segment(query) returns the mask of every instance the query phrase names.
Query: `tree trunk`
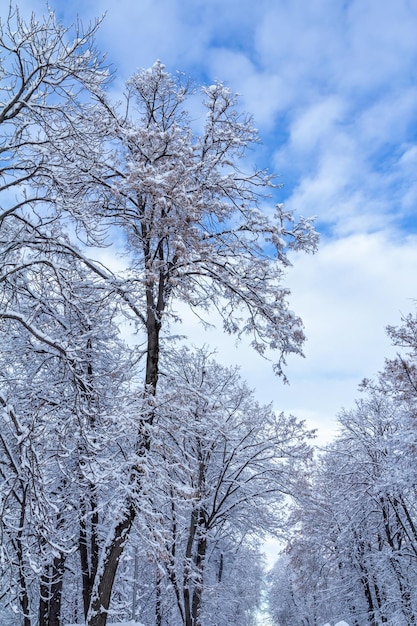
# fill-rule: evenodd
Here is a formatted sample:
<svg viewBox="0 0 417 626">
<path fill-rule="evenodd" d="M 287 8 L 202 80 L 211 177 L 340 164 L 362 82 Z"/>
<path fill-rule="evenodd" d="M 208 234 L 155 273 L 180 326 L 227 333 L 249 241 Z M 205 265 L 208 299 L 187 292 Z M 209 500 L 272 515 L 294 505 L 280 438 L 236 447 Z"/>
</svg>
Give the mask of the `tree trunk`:
<svg viewBox="0 0 417 626">
<path fill-rule="evenodd" d="M 397 555 L 401 547 L 402 539 L 402 535 L 404 531 L 404 526 L 398 512 L 398 506 L 399 502 L 395 497 L 392 500 L 381 497 L 380 501 L 382 509 L 386 539 L 392 552 L 392 556 L 390 560 L 391 565 L 397 579 L 399 590 L 403 603 L 402 611 L 408 625 L 415 624 L 415 616 L 411 601 L 411 591 L 408 582 L 405 578 L 399 561 Z M 393 509 L 397 523 L 400 523 L 400 528 L 393 528 L 390 523 L 389 508 L 389 502 Z M 403 504 L 403 510 L 406 510 Z"/>
<path fill-rule="evenodd" d="M 174 496 L 172 486 L 170 486 L 171 506 L 171 511 L 173 523 L 171 528 L 172 538 L 171 544 L 169 549 L 170 555 L 169 563 L 167 565 L 168 575 L 174 591 L 176 599 L 178 611 L 179 611 L 182 623 L 185 621 L 183 608 L 181 600 L 181 595 L 180 588 L 176 573 L 176 560 L 177 538 L 177 528 Z"/>
<path fill-rule="evenodd" d="M 223 574 L 224 563 L 224 559 L 223 552 L 221 552 L 220 556 L 219 567 L 217 577 L 217 582 L 220 583 L 221 583 Z"/>
<path fill-rule="evenodd" d="M 97 572 L 99 553 L 98 539 L 97 535 L 98 519 L 98 513 L 96 496 L 92 493 L 89 499 L 90 511 L 87 511 L 86 503 L 84 498 L 81 499 L 80 508 L 81 516 L 80 523 L 79 544 L 82 578 L 82 591 L 84 615 L 84 619 L 86 619 L 91 601 L 95 577 Z M 89 532 L 87 532 L 87 520 L 90 519 L 90 525 Z"/>
<path fill-rule="evenodd" d="M 183 582 L 183 592 L 184 618 L 184 626 L 193 626 L 191 602 L 191 596 L 190 587 L 192 579 L 191 563 L 192 559 L 192 551 L 197 527 L 198 515 L 198 511 L 193 510 L 191 514 L 190 525 L 189 527 L 187 544 L 185 554 L 185 560 Z"/>
<path fill-rule="evenodd" d="M 207 547 L 207 540 L 204 527 L 200 527 L 200 532 L 203 531 L 203 533 L 198 540 L 196 560 L 195 561 L 197 572 L 197 578 L 193 592 L 192 605 L 192 610 L 193 626 L 202 626 L 201 617 L 201 609 L 203 589 L 204 566 Z M 203 520 L 203 516 L 200 512 L 200 524 Z"/>
<path fill-rule="evenodd" d="M 25 486 L 22 491 L 22 495 L 20 517 L 20 523 L 16 541 L 16 549 L 19 572 L 19 586 L 20 584 L 19 598 L 22 611 L 24 618 L 23 626 L 31 626 L 31 620 L 29 616 L 29 599 L 26 581 L 24 564 L 23 553 L 24 551 L 22 541 L 23 530 L 26 510 L 26 497 L 27 489 Z"/>
<path fill-rule="evenodd" d="M 185 558 L 186 560 L 184 569 L 183 592 L 184 616 L 184 626 L 201 626 L 201 609 L 203 586 L 203 581 L 204 565 L 207 547 L 204 510 L 192 510 Z M 198 536 L 196 552 L 193 560 L 193 549 L 196 538 Z M 195 572 L 192 571 L 191 562 L 194 560 Z M 191 586 L 193 586 L 193 590 L 191 594 Z"/>
<path fill-rule="evenodd" d="M 378 607 L 378 615 L 379 613 L 381 623 L 387 623 L 388 620 L 383 612 L 383 606 L 382 597 L 380 591 L 379 586 L 374 580 L 373 582 L 374 592 Z"/>
<path fill-rule="evenodd" d="M 46 574 L 42 576 L 40 588 L 39 613 L 39 626 L 58 626 L 61 622 L 60 618 L 62 598 L 63 579 L 65 562 L 65 555 L 62 553 L 55 557 Z"/>
<path fill-rule="evenodd" d="M 161 590 L 162 582 L 162 577 L 157 563 L 156 584 L 156 592 L 155 615 L 155 620 L 156 626 L 162 626 L 162 588 Z"/>
<path fill-rule="evenodd" d="M 108 613 L 113 585 L 119 561 L 130 532 L 136 513 L 134 506 L 131 504 L 126 513 L 114 530 L 114 536 L 105 549 L 101 567 L 100 577 L 96 584 L 87 619 L 88 626 L 106 626 Z"/>
</svg>

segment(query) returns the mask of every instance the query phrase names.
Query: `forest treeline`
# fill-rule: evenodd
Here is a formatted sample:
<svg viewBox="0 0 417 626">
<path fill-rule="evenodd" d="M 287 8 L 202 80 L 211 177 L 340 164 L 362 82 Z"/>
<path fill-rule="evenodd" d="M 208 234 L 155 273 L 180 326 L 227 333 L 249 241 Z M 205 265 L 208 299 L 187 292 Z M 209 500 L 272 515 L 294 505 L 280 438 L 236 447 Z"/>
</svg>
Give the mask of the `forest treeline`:
<svg viewBox="0 0 417 626">
<path fill-rule="evenodd" d="M 276 626 L 320 626 L 343 619 L 352 626 L 409 626 L 417 622 L 416 572 L 417 568 L 417 495 L 416 491 L 417 407 L 417 317 L 408 314 L 399 327 L 388 327 L 388 334 L 398 352 L 395 358 L 387 359 L 383 369 L 375 380 L 363 380 L 361 394 L 354 409 L 339 414 L 339 433 L 335 440 L 323 450 L 313 464 L 307 493 L 298 499 L 292 513 L 292 535 L 285 550 L 270 574 L 270 606 Z"/>
<path fill-rule="evenodd" d="M 228 334 L 248 336 L 254 350 L 274 355 L 276 373 L 284 377 L 286 355 L 301 354 L 304 337 L 301 320 L 289 309 L 285 274 L 291 251 L 315 252 L 318 239 L 310 219 L 298 218 L 270 200 L 276 186 L 271 174 L 250 164 L 247 150 L 259 140 L 250 117 L 239 110 L 235 95 L 220 83 L 198 89 L 182 74 L 170 74 L 160 62 L 131 76 L 117 102 L 111 96 L 114 82 L 93 42 L 99 25 L 64 27 L 51 12 L 25 20 L 13 2 L 0 27 L 0 534 L 0 619 L 2 626 L 56 626 L 75 622 L 96 626 L 133 619 L 149 625 L 254 624 L 262 580 L 261 539 L 281 527 L 285 499 L 295 492 L 311 456 L 311 434 L 300 421 L 259 404 L 236 370 L 217 365 L 208 347 L 193 348 L 171 331 L 172 324 L 193 313 L 202 325 L 212 323 L 214 312 Z"/>
</svg>

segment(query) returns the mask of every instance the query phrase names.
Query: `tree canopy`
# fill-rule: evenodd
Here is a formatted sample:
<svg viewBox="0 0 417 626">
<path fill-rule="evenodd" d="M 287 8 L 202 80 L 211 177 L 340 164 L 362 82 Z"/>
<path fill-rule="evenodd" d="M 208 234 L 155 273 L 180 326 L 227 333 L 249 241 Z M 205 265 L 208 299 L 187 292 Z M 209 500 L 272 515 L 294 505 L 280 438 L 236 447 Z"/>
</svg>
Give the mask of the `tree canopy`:
<svg viewBox="0 0 417 626">
<path fill-rule="evenodd" d="M 1 623 L 46 626 L 83 619 L 90 626 L 104 626 L 110 614 L 124 619 L 137 615 L 150 588 L 154 624 L 200 626 L 211 615 L 250 624 L 258 601 L 254 594 L 244 599 L 247 579 L 234 580 L 243 562 L 260 582 L 259 536 L 279 527 L 283 499 L 308 461 L 310 434 L 301 422 L 258 405 L 238 374 L 211 361 L 206 350 L 181 350 L 169 336 L 170 323 L 179 318 L 179 304 L 207 323 L 213 311 L 219 314 L 225 332 L 249 337 L 255 351 L 273 356 L 276 372 L 283 377 L 286 355 L 302 353 L 304 336 L 301 319 L 289 308 L 290 290 L 285 283 L 290 251 L 314 252 L 318 243 L 311 219 L 298 218 L 273 200 L 274 177 L 251 165 L 247 150 L 259 140 L 250 117 L 239 109 L 237 97 L 220 82 L 196 90 L 182 74 L 170 74 L 161 62 L 139 71 L 127 83 L 122 102 L 113 102 L 109 88 L 111 77 L 93 42 L 99 23 L 83 29 L 80 24 L 67 28 L 57 22 L 53 12 L 24 21 L 14 3 L 0 26 L 0 126 L 2 131 L 0 163 L 0 369 Z M 186 108 L 200 93 L 202 118 L 196 122 Z M 138 346 L 123 340 L 127 323 L 137 332 Z M 214 590 L 220 590 L 226 606 L 221 617 Z M 243 600 L 240 609 L 232 597 L 234 592 Z M 133 579 L 134 595 L 128 598 Z"/>
</svg>

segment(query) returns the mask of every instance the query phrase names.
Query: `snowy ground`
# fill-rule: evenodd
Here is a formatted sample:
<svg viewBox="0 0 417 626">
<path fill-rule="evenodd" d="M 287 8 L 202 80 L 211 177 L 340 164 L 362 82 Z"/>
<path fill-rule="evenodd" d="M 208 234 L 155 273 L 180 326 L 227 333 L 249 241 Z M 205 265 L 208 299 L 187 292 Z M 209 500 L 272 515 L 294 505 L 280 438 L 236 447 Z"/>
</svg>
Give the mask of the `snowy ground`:
<svg viewBox="0 0 417 626">
<path fill-rule="evenodd" d="M 109 624 L 106 626 L 142 626 L 144 625 L 138 622 L 117 622 L 117 624 L 113 623 L 114 624 Z M 333 626 L 348 626 L 350 625 L 346 622 L 336 622 L 338 623 Z M 70 624 L 67 626 L 82 626 L 82 624 Z M 332 625 L 328 623 L 323 625 L 324 626 L 332 626 Z"/>
<path fill-rule="evenodd" d="M 126 622 L 110 623 L 106 625 L 108 626 L 144 626 L 143 624 L 135 621 L 128 621 Z M 85 626 L 82 624 L 70 624 L 67 626 Z"/>
<path fill-rule="evenodd" d="M 107 625 L 109 626 L 144 626 L 141 623 L 132 621 L 127 621 L 129 622 L 125 622 L 111 623 Z M 334 626 L 349 626 L 348 622 L 343 621 L 339 621 L 341 622 L 337 622 Z M 83 626 L 80 624 L 71 624 L 67 626 Z M 332 626 L 331 624 L 327 623 L 322 626 Z"/>
</svg>

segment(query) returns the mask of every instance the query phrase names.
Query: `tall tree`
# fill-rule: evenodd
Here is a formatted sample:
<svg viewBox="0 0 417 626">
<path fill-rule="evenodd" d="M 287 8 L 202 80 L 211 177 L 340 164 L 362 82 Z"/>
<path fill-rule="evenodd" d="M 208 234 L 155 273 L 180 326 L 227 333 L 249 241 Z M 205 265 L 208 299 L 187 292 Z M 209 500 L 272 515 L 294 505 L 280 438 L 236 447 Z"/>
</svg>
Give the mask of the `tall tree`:
<svg viewBox="0 0 417 626">
<path fill-rule="evenodd" d="M 29 263 L 42 281 L 54 267 L 54 255 L 69 255 L 83 266 L 92 282 L 137 322 L 145 344 L 144 388 L 137 420 L 134 460 L 124 464 L 124 489 L 113 524 L 98 548 L 94 540 L 95 514 L 94 495 L 84 507 L 92 525 L 88 535 L 80 528 L 80 553 L 96 555 L 87 567 L 84 561 L 84 601 L 90 626 L 105 625 L 117 566 L 141 503 L 143 464 L 151 443 L 149 432 L 155 417 L 162 331 L 178 316 L 174 302 L 182 302 L 200 316 L 217 309 L 227 332 L 251 336 L 253 347 L 262 354 L 269 349 L 276 352 L 276 372 L 282 375 L 287 353 L 301 353 L 304 338 L 301 321 L 288 308 L 289 289 L 283 285 L 289 250 L 315 251 L 317 240 L 310 219 L 298 221 L 279 204 L 273 211 L 265 207 L 268 195 L 273 189 L 273 180 L 264 170 L 245 171 L 246 149 L 258 139 L 249 117 L 238 112 L 234 95 L 220 83 L 203 89 L 205 120 L 197 131 L 186 111 L 184 102 L 195 94 L 183 78 L 170 76 L 160 62 L 138 73 L 128 82 L 125 112 L 112 105 L 103 90 L 107 76 L 92 43 L 97 24 L 86 31 L 61 28 L 51 12 L 44 20 L 23 21 L 13 3 L 1 27 L 0 48 L 4 56 L 1 88 L 0 121 L 3 131 L 0 167 L 1 179 L 0 250 L 3 272 L 0 282 L 6 295 L 2 318 L 60 355 L 75 376 L 79 365 L 68 360 L 68 350 L 60 344 L 59 315 L 53 302 L 54 317 L 44 308 L 39 309 L 49 321 L 35 325 L 25 314 L 29 295 L 24 285 Z M 110 241 L 129 254 L 124 263 L 126 271 L 116 274 L 80 252 L 71 240 L 73 232 L 87 244 L 104 245 Z M 65 227 L 70 214 L 74 229 Z M 87 536 L 93 541 L 85 552 Z"/>
<path fill-rule="evenodd" d="M 144 375 L 145 391 L 153 406 L 158 383 L 161 333 L 172 318 L 179 318 L 174 303 L 181 301 L 200 315 L 213 309 L 219 312 L 226 332 L 251 335 L 253 347 L 262 354 L 269 349 L 277 353 L 276 372 L 282 374 L 287 353 L 301 353 L 304 338 L 301 321 L 290 311 L 287 301 L 289 290 L 283 286 L 284 272 L 289 265 L 288 250 L 315 251 L 317 239 L 310 220 L 297 220 L 279 204 L 272 212 L 262 205 L 273 188 L 272 177 L 262 170 L 243 171 L 246 149 L 258 139 L 249 117 L 236 111 L 236 98 L 221 83 L 203 89 L 205 120 L 200 131 L 195 133 L 184 104 L 192 92 L 182 77 L 172 77 L 158 61 L 152 68 L 138 72 L 127 84 L 126 111 L 120 114 L 103 93 L 91 115 L 79 120 L 80 128 L 84 125 L 88 142 L 74 144 L 72 140 L 57 142 L 48 177 L 39 177 L 38 184 L 49 186 L 53 195 L 61 198 L 61 207 L 70 212 L 80 227 L 96 237 L 115 237 L 115 228 L 122 229 L 118 241 L 124 244 L 131 257 L 127 275 L 114 281 L 144 334 L 146 365 Z M 140 504 L 141 468 L 132 466 L 130 478 L 131 493 L 103 552 L 89 617 L 90 626 L 104 626 L 117 565 Z M 138 432 L 137 451 L 144 455 L 151 445 L 145 427 Z M 97 130 L 95 142 L 91 137 L 91 127 Z M 152 425 L 153 415 L 151 410 L 147 421 Z"/>
</svg>

